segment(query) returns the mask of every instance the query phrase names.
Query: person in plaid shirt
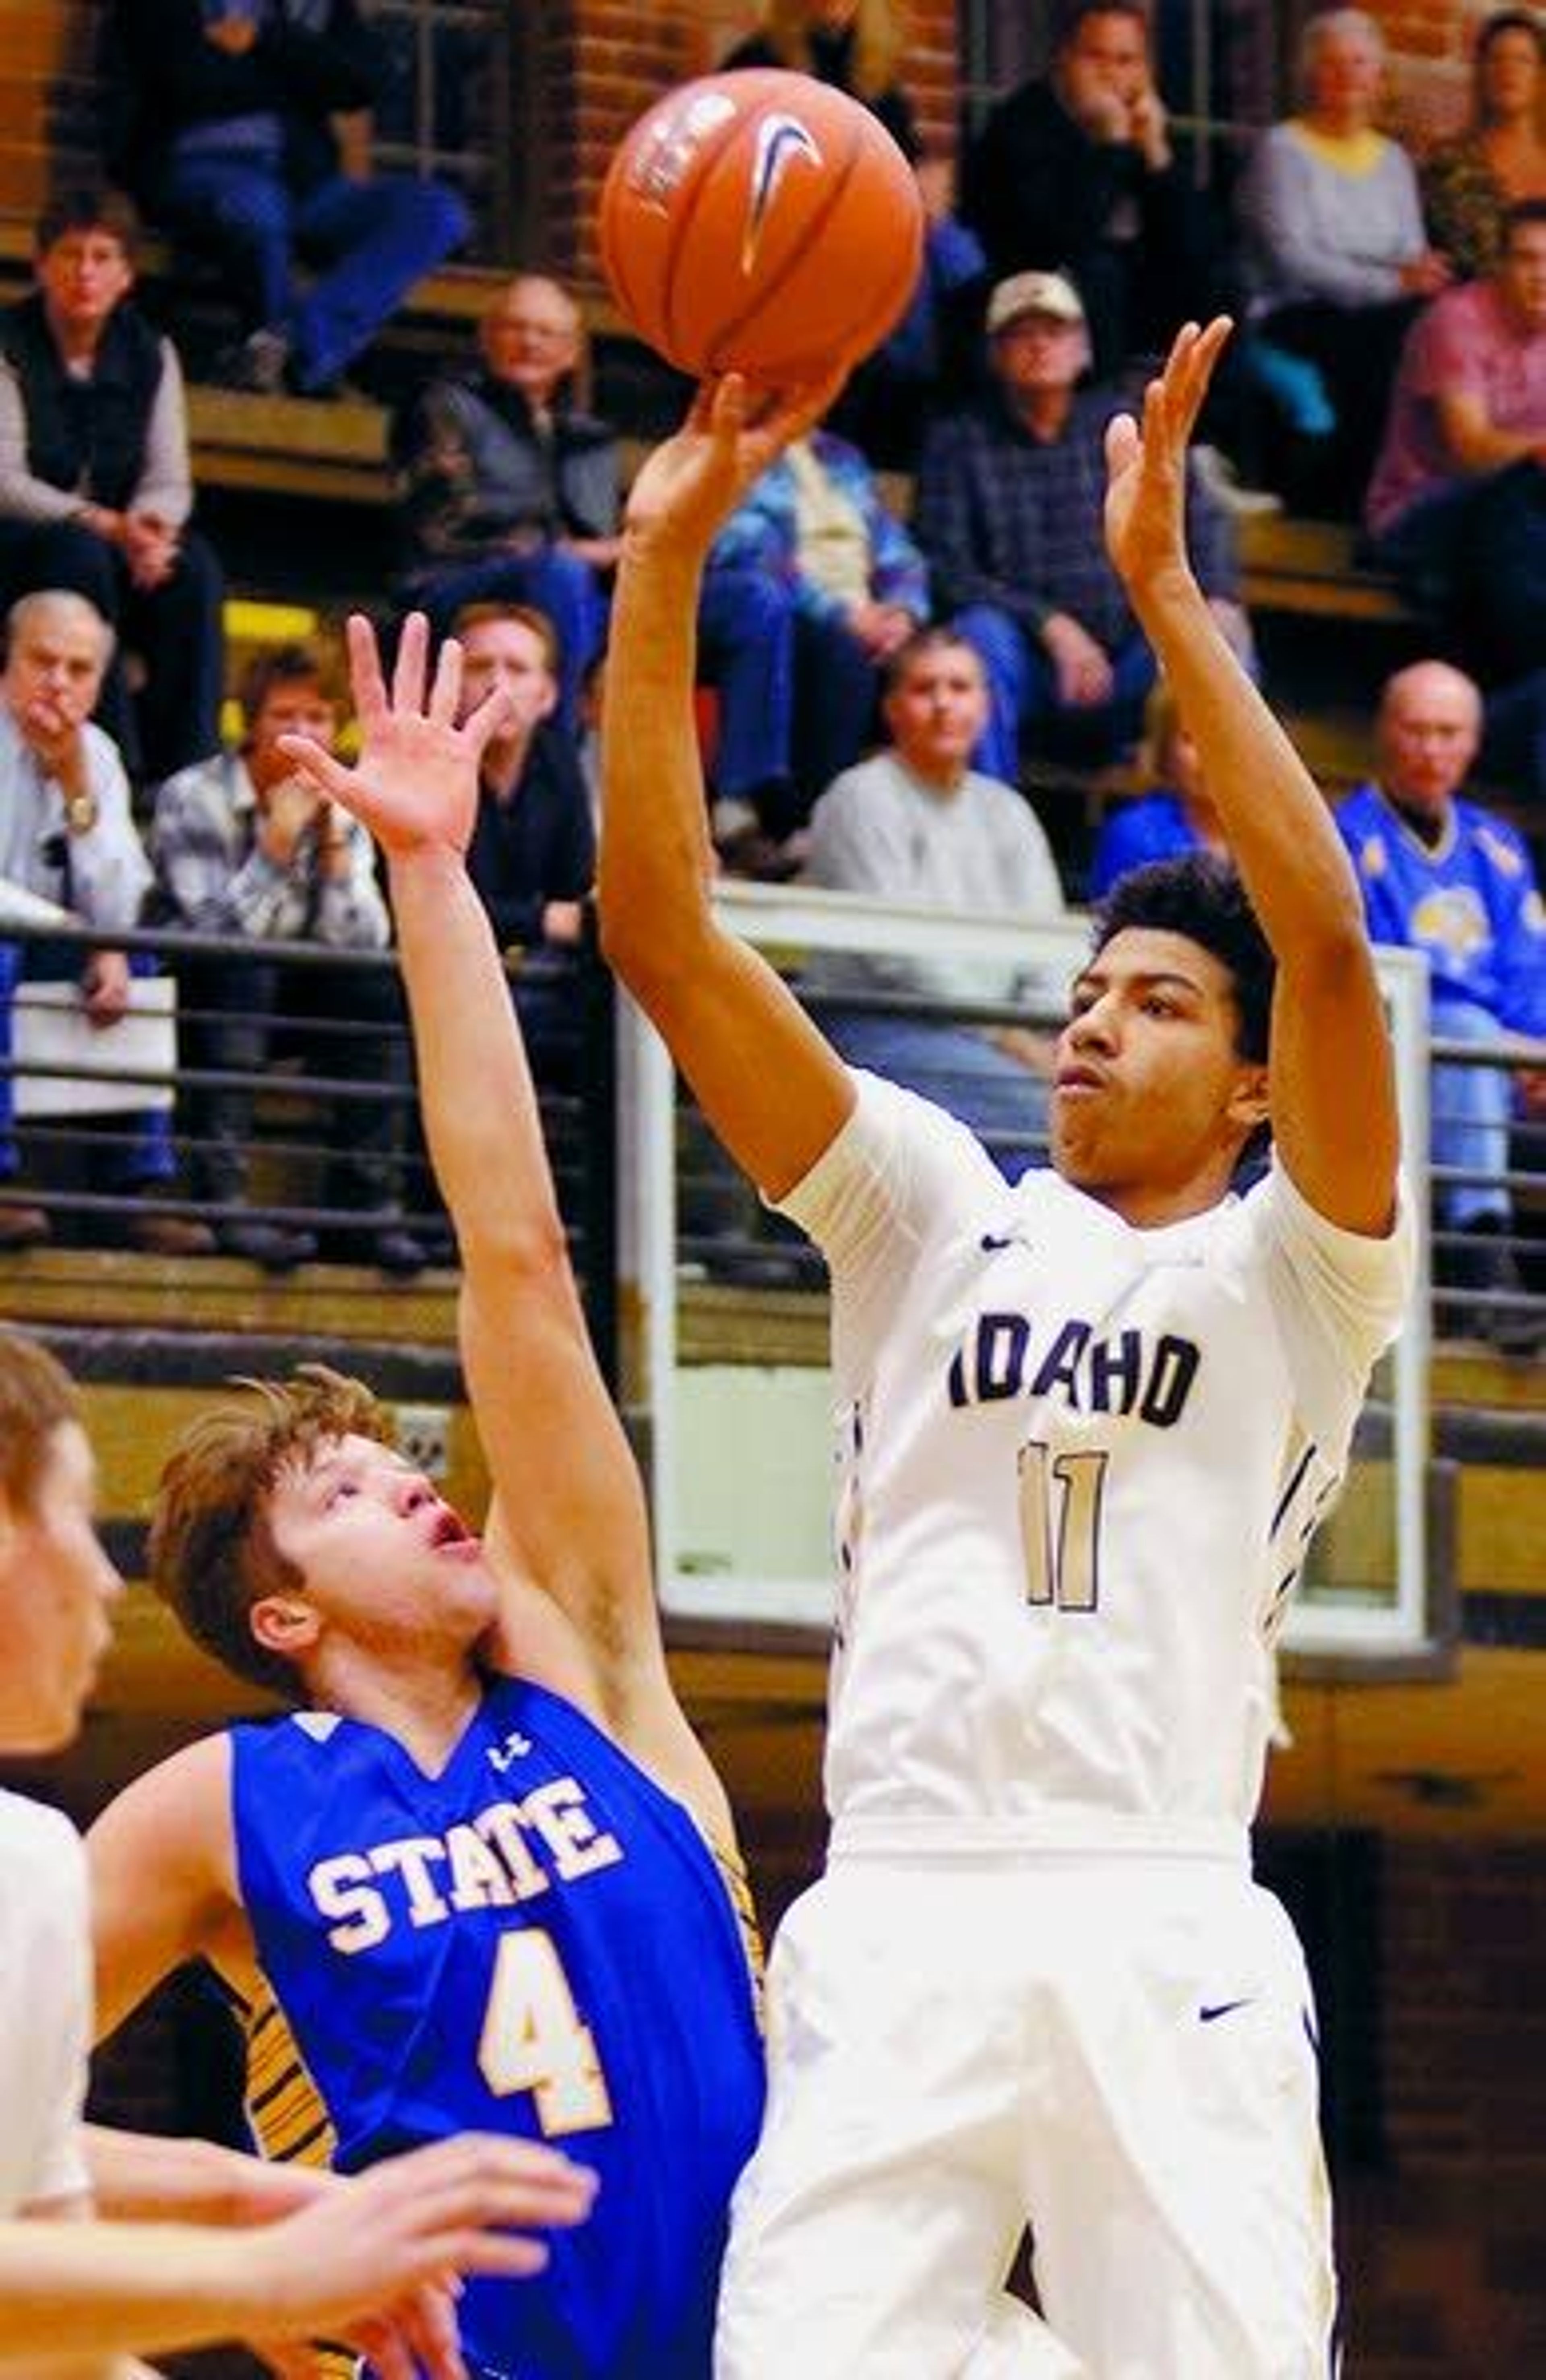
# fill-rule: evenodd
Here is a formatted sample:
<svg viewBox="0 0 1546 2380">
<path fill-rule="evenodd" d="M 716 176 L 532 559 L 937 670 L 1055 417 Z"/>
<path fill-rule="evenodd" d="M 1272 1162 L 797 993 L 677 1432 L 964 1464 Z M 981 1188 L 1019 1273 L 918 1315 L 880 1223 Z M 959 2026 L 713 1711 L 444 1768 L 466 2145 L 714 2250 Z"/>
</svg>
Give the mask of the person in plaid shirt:
<svg viewBox="0 0 1546 2380">
<path fill-rule="evenodd" d="M 991 693 L 990 719 L 973 761 L 984 773 L 1016 783 L 1022 747 L 1096 767 L 1126 756 L 1138 739 L 1156 663 L 1106 552 L 1102 526 L 1107 424 L 1131 403 L 1118 388 L 1077 386 L 1090 362 L 1089 334 L 1079 294 L 1063 274 L 1030 271 L 1000 282 L 991 294 L 986 321 L 992 386 L 979 403 L 938 423 L 926 443 L 919 471 L 915 528 L 931 569 L 936 602 L 982 657 Z M 1198 581 L 1235 650 L 1246 658 L 1249 645 L 1229 518 L 1189 470 L 1187 541 Z"/>
</svg>

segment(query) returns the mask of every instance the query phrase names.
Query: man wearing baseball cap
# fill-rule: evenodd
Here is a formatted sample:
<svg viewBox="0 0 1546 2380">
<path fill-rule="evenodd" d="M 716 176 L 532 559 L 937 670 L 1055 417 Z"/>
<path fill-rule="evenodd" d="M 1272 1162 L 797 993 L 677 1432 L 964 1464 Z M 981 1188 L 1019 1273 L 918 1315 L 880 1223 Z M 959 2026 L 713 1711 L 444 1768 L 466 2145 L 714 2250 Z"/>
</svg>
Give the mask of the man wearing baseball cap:
<svg viewBox="0 0 1546 2380">
<path fill-rule="evenodd" d="M 917 535 L 932 566 L 937 602 L 982 658 L 991 693 L 991 719 L 973 760 L 985 773 L 1016 782 L 1022 747 L 1080 765 L 1102 765 L 1125 757 L 1136 742 L 1156 665 L 1106 553 L 1102 529 L 1105 426 L 1127 403 L 1114 387 L 1080 387 L 1091 356 L 1084 306 L 1071 280 L 1060 272 L 1035 269 L 1004 278 L 991 290 L 985 317 L 990 386 L 981 399 L 936 425 L 924 448 L 919 480 Z M 1189 544 L 1199 581 L 1237 650 L 1248 647 L 1230 522 L 1192 472 L 1188 489 Z"/>
</svg>

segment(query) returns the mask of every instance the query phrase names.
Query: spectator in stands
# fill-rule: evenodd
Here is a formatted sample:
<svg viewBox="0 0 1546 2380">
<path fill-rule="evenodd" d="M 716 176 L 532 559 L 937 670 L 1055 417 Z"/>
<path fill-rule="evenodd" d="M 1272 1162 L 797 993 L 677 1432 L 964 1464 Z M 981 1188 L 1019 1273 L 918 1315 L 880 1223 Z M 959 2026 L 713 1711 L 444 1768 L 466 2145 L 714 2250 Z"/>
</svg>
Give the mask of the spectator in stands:
<svg viewBox="0 0 1546 2380">
<path fill-rule="evenodd" d="M 1167 683 L 1158 680 L 1146 705 L 1140 768 L 1151 783 L 1151 790 L 1110 810 L 1105 819 L 1090 865 L 1088 892 L 1090 902 L 1102 901 L 1117 880 L 1135 868 L 1201 848 L 1227 856 L 1227 846 L 1220 816 L 1203 781 L 1198 746 L 1185 725 Z"/>
<path fill-rule="evenodd" d="M 240 306 L 247 337 L 230 364 L 236 383 L 270 393 L 328 394 L 415 284 L 464 241 L 469 226 L 464 204 L 452 189 L 428 179 L 353 170 L 343 159 L 336 121 L 371 108 L 381 68 L 380 45 L 351 0 L 111 0 L 109 55 L 117 90 L 116 168 L 148 218 L 183 242 L 219 257 Z M 298 261 L 312 270 L 304 289 L 297 276 Z"/>
<path fill-rule="evenodd" d="M 710 552 L 700 613 L 700 638 L 709 671 L 722 685 L 722 725 L 715 773 L 717 840 L 727 865 L 778 868 L 777 851 L 803 828 L 816 795 L 858 757 L 873 731 L 882 669 L 929 613 L 929 573 L 919 548 L 892 512 L 863 454 L 827 430 L 819 427 L 787 448 L 733 513 Z M 764 658 L 782 642 L 789 657 L 787 709 L 754 708 L 719 662 L 731 638 L 742 639 L 754 611 Z M 725 811 L 726 795 L 754 787 L 749 802 Z M 726 784 L 725 744 L 736 759 Z"/>
<path fill-rule="evenodd" d="M 805 72 L 861 100 L 882 122 L 909 159 L 917 158 L 919 144 L 912 107 L 896 76 L 905 37 L 893 0 L 766 0 L 758 27 L 731 49 L 723 61 L 724 68 L 774 67 Z"/>
<path fill-rule="evenodd" d="M 1187 164 L 1175 152 L 1166 109 L 1153 81 L 1145 0 L 1072 0 L 1060 24 L 1049 74 L 1015 89 L 995 106 L 964 159 L 961 212 L 983 243 L 991 273 L 1000 279 L 1031 268 L 1064 272 L 1077 287 L 1087 315 L 1095 370 L 1104 378 L 1132 357 L 1163 347 L 1182 320 L 1213 311 L 1214 240 Z"/>
<path fill-rule="evenodd" d="M 924 209 L 925 235 L 921 272 L 907 307 L 895 327 L 857 368 L 833 409 L 829 425 L 858 445 L 878 467 L 914 471 L 928 420 L 968 397 L 974 387 L 988 275 L 981 241 L 956 212 L 954 164 L 944 156 L 919 155 L 914 168 Z"/>
<path fill-rule="evenodd" d="M 1525 200 L 1509 211 L 1503 251 L 1488 278 L 1445 291 L 1413 326 L 1402 355 L 1383 446 L 1369 495 L 1365 519 L 1379 560 L 1398 572 L 1421 601 L 1437 611 L 1455 643 L 1489 683 L 1508 683 L 1546 663 L 1546 201 L 1545 198 Z"/>
<path fill-rule="evenodd" d="M 390 968 L 285 965 L 263 950 L 274 941 L 310 941 L 335 952 L 382 953 L 392 934 L 366 831 L 298 779 L 277 739 L 299 733 L 331 744 L 342 723 L 332 661 L 319 648 L 285 644 L 258 653 L 243 682 L 244 742 L 170 779 L 159 794 L 151 836 L 156 922 L 221 938 L 229 947 L 209 962 L 178 959 L 184 1002 L 183 1056 L 189 1066 L 253 1074 L 277 1047 L 302 1052 L 310 1072 L 370 1090 L 404 1091 L 410 1075 L 398 978 Z M 407 1276 L 421 1269 L 426 1253 L 401 1221 L 400 1175 L 405 1111 L 399 1100 L 365 1098 L 328 1106 L 325 1201 L 345 1218 L 337 1237 L 342 1251 L 370 1257 L 383 1271 Z M 231 1085 L 191 1091 L 187 1105 L 197 1195 L 225 1209 L 214 1225 L 220 1247 L 280 1273 L 317 1254 L 314 1233 L 245 1213 L 254 1099 L 250 1087 Z"/>
<path fill-rule="evenodd" d="M 1434 150 L 1421 168 L 1421 190 L 1430 239 L 1449 261 L 1457 278 L 1468 281 L 1491 272 L 1501 260 L 1510 211 L 1522 200 L 1546 199 L 1546 145 L 1541 120 L 1546 87 L 1546 30 L 1533 12 L 1510 6 L 1484 18 L 1475 45 L 1473 103 L 1470 122 L 1457 137 Z"/>
<path fill-rule="evenodd" d="M 985 722 L 988 697 L 981 664 L 974 649 L 951 628 L 932 627 L 913 634 L 887 663 L 883 709 L 890 741 L 883 749 L 836 778 L 814 808 L 807 878 L 819 886 L 977 916 L 1054 920 L 1064 914 L 1062 887 L 1045 835 L 1031 808 L 1013 788 L 971 771 L 970 755 Z M 823 1024 L 845 1058 L 934 1099 L 983 1137 L 1011 1179 L 1029 1160 L 1028 1140 L 1045 1132 L 1052 1039 L 1023 1024 L 989 1026 L 824 1006 L 851 990 L 898 991 L 943 1002 L 1015 1002 L 1037 996 L 1033 972 L 979 958 L 918 959 L 829 953 L 807 965 L 805 989 L 823 1002 Z"/>
<path fill-rule="evenodd" d="M 1331 404 L 1332 424 L 1318 434 L 1301 431 L 1296 452 L 1285 458 L 1287 486 L 1298 503 L 1345 513 L 1361 504 L 1377 445 L 1401 342 L 1418 306 L 1448 284 L 1450 265 L 1427 241 L 1414 164 L 1404 148 L 1376 129 L 1373 121 L 1383 72 L 1384 46 L 1378 24 L 1357 8 L 1336 8 L 1309 18 L 1303 30 L 1299 56 L 1300 111 L 1260 135 L 1236 194 L 1254 327 L 1273 354 L 1286 353 L 1315 368 Z"/>
<path fill-rule="evenodd" d="M 1102 531 L 1105 427 L 1125 401 L 1115 389 L 1077 387 L 1090 358 L 1086 319 L 1077 289 L 1061 274 L 1032 271 L 997 284 L 988 303 L 987 328 L 992 387 L 979 403 L 935 425 L 924 445 L 915 528 L 932 572 L 936 600 L 983 659 L 991 698 L 990 719 L 975 761 L 989 776 L 1017 782 L 1021 744 L 1064 759 L 1100 766 L 1125 755 L 1136 741 L 1154 673 L 1154 659 L 1106 555 Z M 1248 650 L 1229 521 L 1194 476 L 1189 488 L 1190 544 L 1199 581 L 1237 650 Z"/>
<path fill-rule="evenodd" d="M 1444 662 L 1425 660 L 1396 673 L 1383 688 L 1378 721 L 1379 774 L 1341 804 L 1336 819 L 1357 871 L 1373 941 L 1419 950 L 1429 962 L 1432 1032 L 1441 1038 L 1495 1047 L 1515 1037 L 1546 1061 L 1546 919 L 1528 848 L 1508 822 L 1461 795 L 1480 738 L 1481 702 L 1475 682 Z M 1441 1264 L 1452 1285 L 1488 1293 L 1497 1303 L 1479 1310 L 1485 1333 L 1506 1349 L 1526 1352 L 1537 1343 L 1540 1326 L 1506 1302 L 1523 1288 L 1510 1239 L 1514 1214 L 1504 1176 L 1516 1098 L 1532 1117 L 1546 1122 L 1546 1067 L 1512 1075 L 1505 1066 L 1440 1064 L 1432 1070 L 1432 1162 L 1470 1176 L 1439 1185 L 1435 1208 L 1440 1227 L 1457 1235 L 1457 1248 Z"/>
<path fill-rule="evenodd" d="M 117 652 L 103 681 L 101 721 L 135 774 L 153 783 L 215 747 L 223 669 L 221 570 L 210 547 L 190 526 L 192 490 L 182 379 L 175 350 L 140 315 L 130 298 L 134 276 L 126 207 L 111 197 L 82 190 L 46 208 L 35 229 L 35 293 L 0 314 L 0 606 L 36 587 L 73 589 L 88 600 L 140 662 L 143 681 L 132 704 Z"/>
<path fill-rule="evenodd" d="M 470 377 L 438 378 L 410 406 L 394 433 L 408 564 L 398 591 L 406 608 L 422 608 L 438 636 L 463 604 L 488 600 L 532 605 L 553 622 L 560 648 L 560 721 L 574 733 L 579 684 L 604 635 L 607 582 L 618 551 L 620 457 L 615 431 L 576 403 L 576 380 L 583 361 L 584 334 L 579 306 L 561 285 L 545 275 L 522 273 L 493 299 L 481 323 L 481 370 Z"/>
<path fill-rule="evenodd" d="M 7 614 L 6 662 L 0 679 L 0 903 L 40 924 L 51 917 L 109 930 L 134 928 L 152 873 L 131 819 L 128 783 L 116 747 L 90 719 L 112 649 L 112 631 L 86 599 L 69 590 L 40 590 L 22 597 Z M 11 1056 L 12 1001 L 18 982 L 78 980 L 88 1020 L 106 1035 L 124 1015 L 130 1000 L 131 965 L 121 950 L 0 942 L 0 1057 Z M 175 1166 L 167 1115 L 152 1111 L 132 1119 L 121 1144 L 109 1145 L 101 1188 L 128 1194 L 164 1192 L 173 1183 Z M 147 1211 L 130 1214 L 123 1233 L 128 1245 L 175 1257 L 209 1253 L 213 1242 L 204 1226 L 193 1219 Z M 0 1203 L 0 1253 L 39 1245 L 52 1237 L 51 1219 L 38 1204 Z M 11 1133 L 12 1082 L 0 1073 L 0 1182 L 16 1177 L 20 1158 Z"/>
<path fill-rule="evenodd" d="M 463 649 L 462 712 L 468 717 L 496 686 L 506 694 L 506 717 L 483 749 L 477 819 L 468 855 L 468 872 L 489 915 L 501 950 L 525 963 L 512 989 L 532 1071 L 540 1087 L 570 1088 L 578 1081 L 581 1029 L 577 961 L 584 930 L 584 905 L 593 887 L 596 843 L 590 799 L 577 747 L 554 721 L 558 694 L 556 638 L 545 616 L 530 607 L 485 602 L 463 607 L 451 625 Z"/>
<path fill-rule="evenodd" d="M 986 273 L 980 241 L 954 212 L 954 176 L 948 158 L 925 156 L 911 103 L 896 74 L 904 48 L 904 28 L 893 0 L 770 0 L 757 29 L 736 44 L 722 62 L 725 68 L 776 67 L 806 73 L 862 101 L 890 133 L 916 171 L 925 212 L 924 260 L 914 296 L 900 323 L 858 367 L 834 410 L 831 426 L 886 468 L 913 468 L 926 408 L 944 396 L 959 395 L 964 364 L 980 321 Z"/>
</svg>

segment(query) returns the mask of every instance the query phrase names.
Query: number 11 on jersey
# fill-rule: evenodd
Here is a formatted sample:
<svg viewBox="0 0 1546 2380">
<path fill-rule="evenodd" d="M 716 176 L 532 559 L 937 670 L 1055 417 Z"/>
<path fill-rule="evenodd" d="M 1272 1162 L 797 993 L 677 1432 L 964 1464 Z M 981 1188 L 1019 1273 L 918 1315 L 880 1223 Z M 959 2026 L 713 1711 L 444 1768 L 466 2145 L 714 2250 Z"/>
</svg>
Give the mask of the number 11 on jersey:
<svg viewBox="0 0 1546 2380">
<path fill-rule="evenodd" d="M 1109 1455 L 1104 1450 L 1080 1450 L 1054 1454 L 1045 1442 L 1031 1440 L 1018 1449 L 1018 1508 L 1029 1604 L 1053 1607 L 1066 1612 L 1096 1610 L 1099 1598 L 1099 1548 L 1103 1490 Z"/>
</svg>

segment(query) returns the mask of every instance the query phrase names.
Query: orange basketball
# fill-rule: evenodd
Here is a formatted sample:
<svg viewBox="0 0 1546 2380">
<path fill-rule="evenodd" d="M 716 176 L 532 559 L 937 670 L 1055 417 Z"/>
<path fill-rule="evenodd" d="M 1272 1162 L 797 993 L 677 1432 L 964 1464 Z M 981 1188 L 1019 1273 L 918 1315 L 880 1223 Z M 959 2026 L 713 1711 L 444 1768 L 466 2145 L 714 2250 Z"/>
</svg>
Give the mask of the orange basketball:
<svg viewBox="0 0 1546 2380">
<path fill-rule="evenodd" d="M 801 73 L 756 68 L 704 78 L 666 94 L 633 127 L 613 159 L 601 197 L 599 227 L 603 263 L 617 303 L 642 337 L 669 361 L 694 376 L 736 370 L 766 381 L 786 381 L 870 352 L 904 311 L 919 272 L 924 221 L 916 179 L 899 148 L 869 110 L 844 93 Z"/>
</svg>

